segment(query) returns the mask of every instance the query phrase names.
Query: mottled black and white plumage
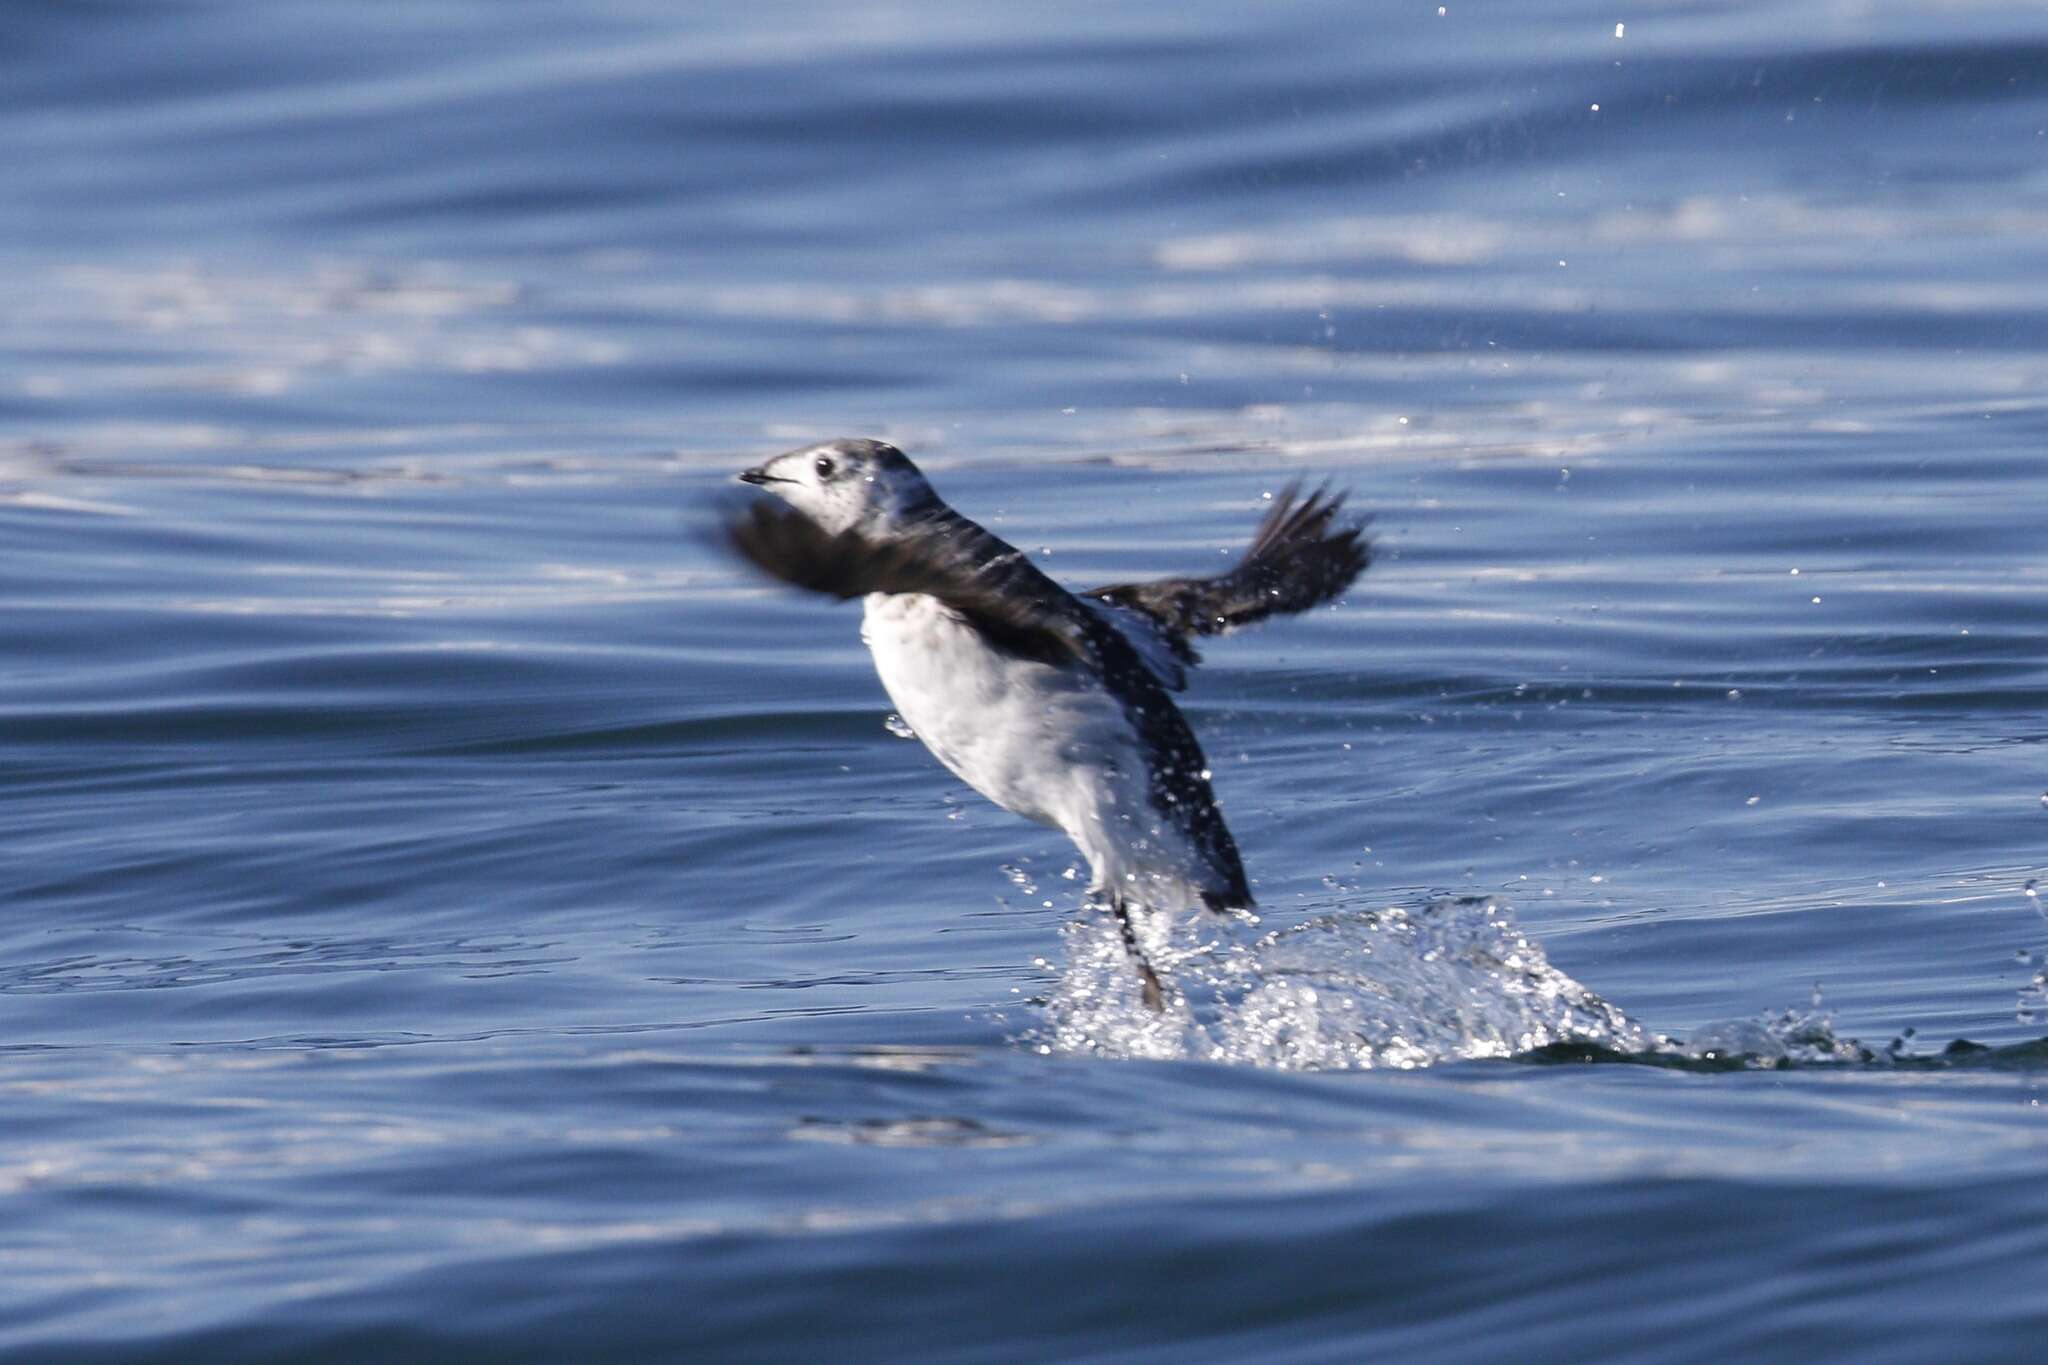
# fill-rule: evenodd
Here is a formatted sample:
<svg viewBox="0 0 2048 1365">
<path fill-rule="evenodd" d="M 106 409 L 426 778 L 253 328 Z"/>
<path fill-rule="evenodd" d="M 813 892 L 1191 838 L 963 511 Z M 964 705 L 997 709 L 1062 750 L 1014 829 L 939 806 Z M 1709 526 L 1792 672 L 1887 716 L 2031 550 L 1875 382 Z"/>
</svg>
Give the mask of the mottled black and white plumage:
<svg viewBox="0 0 2048 1365">
<path fill-rule="evenodd" d="M 788 506 L 760 502 L 725 526 L 730 545 L 757 568 L 787 584 L 840 599 L 864 598 L 863 632 L 885 687 L 904 719 L 947 768 L 999 806 L 1064 831 L 1088 858 L 1095 890 L 1115 909 L 1155 1009 L 1161 985 L 1137 947 L 1128 907 L 1238 909 L 1254 904 L 1237 848 L 1216 804 L 1202 751 L 1172 697 L 1198 659 L 1191 639 L 1322 604 L 1342 592 L 1370 562 L 1362 521 L 1342 517 L 1343 495 L 1287 489 L 1275 502 L 1242 560 L 1226 574 L 1068 592 L 1001 539 L 946 505 L 902 452 L 875 440 L 837 440 L 785 453 L 738 477 L 778 495 Z"/>
</svg>

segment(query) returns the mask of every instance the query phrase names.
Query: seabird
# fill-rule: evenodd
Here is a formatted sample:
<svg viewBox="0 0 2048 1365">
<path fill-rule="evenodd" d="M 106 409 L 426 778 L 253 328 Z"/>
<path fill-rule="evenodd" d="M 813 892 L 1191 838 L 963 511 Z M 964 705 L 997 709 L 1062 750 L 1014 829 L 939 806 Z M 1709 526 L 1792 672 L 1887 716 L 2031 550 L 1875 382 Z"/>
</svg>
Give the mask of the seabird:
<svg viewBox="0 0 2048 1365">
<path fill-rule="evenodd" d="M 864 598 L 863 634 L 883 684 L 902 718 L 946 768 L 998 806 L 1065 832 L 1089 862 L 1092 893 L 1113 910 L 1152 1011 L 1163 1009 L 1164 991 L 1132 928 L 1131 909 L 1226 911 L 1254 907 L 1240 855 L 1213 796 L 1210 767 L 1171 693 L 1183 689 L 1198 658 L 1192 639 L 1315 607 L 1341 594 L 1371 562 L 1363 519 L 1341 516 L 1344 496 L 1291 486 L 1275 499 L 1237 566 L 1221 575 L 1106 586 L 1074 594 L 1053 581 L 1019 551 L 947 505 L 903 452 L 877 439 L 837 439 L 787 452 L 737 475 L 786 503 L 757 502 L 724 524 L 727 542 L 746 561 L 780 582 L 841 600 Z"/>
</svg>

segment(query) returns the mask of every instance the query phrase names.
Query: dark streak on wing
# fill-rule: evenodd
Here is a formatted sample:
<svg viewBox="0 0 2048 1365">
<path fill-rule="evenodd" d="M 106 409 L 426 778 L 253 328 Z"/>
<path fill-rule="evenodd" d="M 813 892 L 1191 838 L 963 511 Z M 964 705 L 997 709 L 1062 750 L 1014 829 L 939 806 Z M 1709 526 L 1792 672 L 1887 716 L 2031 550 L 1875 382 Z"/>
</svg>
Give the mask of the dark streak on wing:
<svg viewBox="0 0 2048 1365">
<path fill-rule="evenodd" d="M 1141 659 L 1164 687 L 1175 692 L 1185 690 L 1189 680 L 1188 669 L 1199 657 L 1191 658 L 1192 648 L 1166 631 L 1150 616 L 1090 597 L 1076 598 L 1108 620 L 1112 626 L 1129 641 Z"/>
<path fill-rule="evenodd" d="M 1371 562 L 1372 550 L 1362 517 L 1339 518 L 1346 495 L 1329 491 L 1327 484 L 1303 498 L 1299 482 L 1288 485 L 1262 520 L 1242 561 L 1228 573 L 1204 578 L 1179 578 L 1090 589 L 1086 595 L 1140 613 L 1154 623 L 1184 663 L 1199 662 L 1191 637 L 1217 634 L 1276 615 L 1303 612 L 1334 598 L 1344 591 Z"/>
<path fill-rule="evenodd" d="M 1116 626 L 1098 617 L 1092 618 L 1105 680 L 1139 735 L 1146 752 L 1151 803 L 1158 814 L 1183 832 L 1200 857 L 1209 877 L 1195 879 L 1203 903 L 1212 911 L 1255 908 L 1238 849 L 1215 801 L 1206 758 L 1185 719 L 1158 676 Z"/>
<path fill-rule="evenodd" d="M 1020 657 L 1054 665 L 1093 661 L 1091 640 L 1069 613 L 1051 609 L 1041 595 L 1008 591 L 1004 560 L 976 556 L 978 547 L 957 536 L 921 534 L 888 541 L 873 540 L 854 531 L 828 533 L 801 512 L 762 501 L 724 524 L 729 546 L 763 573 L 792 586 L 847 601 L 873 592 L 930 594 L 971 623 L 994 645 Z"/>
</svg>

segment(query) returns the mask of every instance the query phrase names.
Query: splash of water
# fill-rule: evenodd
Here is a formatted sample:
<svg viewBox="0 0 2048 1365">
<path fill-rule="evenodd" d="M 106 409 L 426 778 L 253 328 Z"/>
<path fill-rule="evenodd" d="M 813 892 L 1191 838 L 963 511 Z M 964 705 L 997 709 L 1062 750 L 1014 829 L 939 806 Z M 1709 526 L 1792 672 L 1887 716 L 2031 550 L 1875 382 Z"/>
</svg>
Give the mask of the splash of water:
<svg viewBox="0 0 2048 1365">
<path fill-rule="evenodd" d="M 1440 899 L 1413 910 L 1334 911 L 1287 929 L 1258 933 L 1249 922 L 1155 925 L 1145 951 L 1175 988 L 1167 1011 L 1152 1014 L 1140 1004 L 1137 973 L 1107 915 L 1087 915 L 1064 926 L 1065 959 L 1038 1026 L 1024 1035 L 1038 1050 L 1119 1058 L 1186 1059 L 1300 1070 L 1411 1068 L 1482 1058 L 1625 1061 L 1711 1070 L 1826 1065 L 1965 1065 L 1980 1057 L 2048 1057 L 2048 1041 L 1999 1050 L 1958 1039 L 1930 1053 L 1917 1045 L 1911 1027 L 1879 1048 L 1839 1035 L 1816 982 L 1809 1010 L 1792 1008 L 1707 1024 L 1681 1040 L 1650 1032 L 1621 1009 L 1550 964 L 1543 949 L 1519 929 L 1507 904 L 1495 898 Z M 2048 1009 L 2048 968 L 2020 991 L 2023 1022 Z M 2019 951 L 2022 962 L 2040 968 L 2042 955 Z"/>
<path fill-rule="evenodd" d="M 1291 928 L 1254 935 L 1236 923 L 1151 948 L 1154 961 L 1177 986 L 1178 997 L 1164 1014 L 1149 1014 L 1137 1002 L 1136 979 L 1116 933 L 1091 915 L 1065 927 L 1066 967 L 1049 999 L 1035 1043 L 1043 1050 L 1117 1057 L 1186 1058 L 1289 1069 L 1410 1068 L 1463 1059 L 1512 1056 L 1559 1043 L 1580 1043 L 1622 1053 L 1648 1050 L 1660 1042 L 1622 1011 L 1550 964 L 1541 946 L 1519 931 L 1506 904 L 1492 898 L 1438 900 L 1421 908 L 1331 912 Z"/>
<path fill-rule="evenodd" d="M 1867 1063 L 1886 1057 L 1894 1060 L 1907 1054 L 1914 1031 L 1907 1028 L 1883 1054 L 1875 1053 L 1853 1038 L 1837 1037 L 1832 1012 L 1820 1008 L 1817 989 L 1814 1010 L 1785 1009 L 1750 1018 L 1717 1022 L 1698 1029 L 1682 1043 L 1667 1040 L 1661 1051 L 1670 1056 L 1707 1063 L 1757 1068 L 1834 1063 Z"/>
</svg>

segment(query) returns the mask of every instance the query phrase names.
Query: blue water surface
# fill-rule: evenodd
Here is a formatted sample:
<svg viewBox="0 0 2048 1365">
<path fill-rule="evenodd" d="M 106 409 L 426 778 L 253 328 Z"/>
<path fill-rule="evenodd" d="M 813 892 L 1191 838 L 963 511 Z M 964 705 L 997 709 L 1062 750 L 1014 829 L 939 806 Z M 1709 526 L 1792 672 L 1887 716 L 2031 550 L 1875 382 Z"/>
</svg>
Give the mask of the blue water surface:
<svg viewBox="0 0 2048 1365">
<path fill-rule="evenodd" d="M 2035 5 L 1949 2 L 980 5 L 48 0 L 0 12 L 0 1354 L 23 1359 L 2023 1359 L 2048 1334 L 2048 998 L 2048 556 L 2048 20 Z M 738 467 L 840 433 L 897 441 L 955 502 L 1076 586 L 1222 567 L 1287 481 L 1330 479 L 1373 515 L 1380 560 L 1336 608 L 1215 643 L 1185 701 L 1262 903 L 1261 921 L 1175 943 L 1189 1013 L 1145 1015 L 1065 841 L 985 804 L 889 728 L 855 613 L 748 579 L 709 536 Z"/>
</svg>

